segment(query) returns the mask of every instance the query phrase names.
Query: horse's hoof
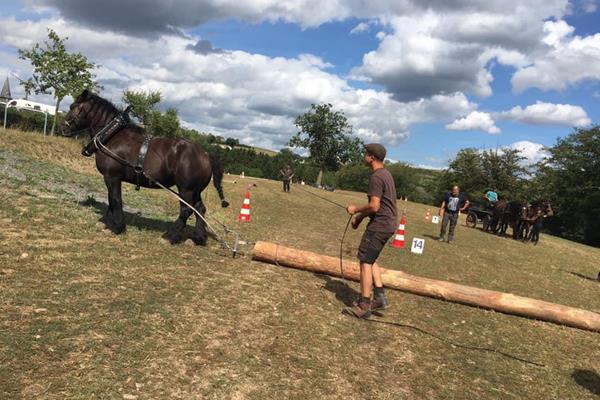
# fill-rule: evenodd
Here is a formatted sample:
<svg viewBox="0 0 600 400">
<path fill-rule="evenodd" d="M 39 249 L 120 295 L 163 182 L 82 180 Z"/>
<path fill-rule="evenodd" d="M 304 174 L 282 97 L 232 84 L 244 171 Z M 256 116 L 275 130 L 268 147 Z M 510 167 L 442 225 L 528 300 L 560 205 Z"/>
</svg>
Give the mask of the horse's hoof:
<svg viewBox="0 0 600 400">
<path fill-rule="evenodd" d="M 194 241 L 191 239 L 189 238 L 184 241 L 184 245 L 191 246 L 195 245 Z"/>
<path fill-rule="evenodd" d="M 182 235 L 180 234 L 175 234 L 167 232 L 168 233 L 163 234 L 162 238 L 167 240 L 170 244 L 177 244 L 181 242 L 182 240 Z"/>
<path fill-rule="evenodd" d="M 100 230 L 102 231 L 101 232 L 107 235 L 111 235 L 114 233 L 108 228 L 104 228 Z"/>
<path fill-rule="evenodd" d="M 195 245 L 204 246 L 206 246 L 207 239 L 205 236 L 204 238 L 200 237 L 196 237 L 192 236 L 191 240 L 193 241 Z"/>
<path fill-rule="evenodd" d="M 221 204 L 222 206 L 222 208 L 227 208 L 229 206 L 229 202 L 228 202 L 224 200 L 223 200 Z"/>
<path fill-rule="evenodd" d="M 159 240 L 161 244 L 170 244 L 170 242 L 164 238 L 161 237 Z"/>
<path fill-rule="evenodd" d="M 112 231 L 115 235 L 119 235 L 125 232 L 126 231 L 126 227 L 122 226 L 124 227 L 119 227 L 112 229 Z"/>
<path fill-rule="evenodd" d="M 108 229 L 106 224 L 103 222 L 100 221 L 96 223 L 96 227 L 100 230 Z"/>
</svg>

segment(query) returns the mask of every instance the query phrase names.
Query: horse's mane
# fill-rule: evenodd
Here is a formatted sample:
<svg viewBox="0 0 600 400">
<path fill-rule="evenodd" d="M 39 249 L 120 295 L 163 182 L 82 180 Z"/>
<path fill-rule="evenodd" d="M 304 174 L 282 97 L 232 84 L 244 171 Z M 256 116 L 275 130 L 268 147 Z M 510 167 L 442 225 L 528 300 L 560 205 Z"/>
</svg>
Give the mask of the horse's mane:
<svg viewBox="0 0 600 400">
<path fill-rule="evenodd" d="M 111 111 L 121 111 L 112 103 L 110 101 L 105 99 L 94 93 L 90 93 L 89 95 L 95 102 L 100 103 L 101 107 L 107 107 L 111 109 Z"/>
<path fill-rule="evenodd" d="M 89 95 L 95 102 L 99 103 L 102 108 L 108 108 L 112 112 L 120 112 L 124 111 L 113 104 L 113 103 L 106 99 L 94 93 L 90 93 Z M 136 132 L 141 134 L 145 134 L 145 129 L 134 122 L 129 120 L 127 127 Z"/>
</svg>

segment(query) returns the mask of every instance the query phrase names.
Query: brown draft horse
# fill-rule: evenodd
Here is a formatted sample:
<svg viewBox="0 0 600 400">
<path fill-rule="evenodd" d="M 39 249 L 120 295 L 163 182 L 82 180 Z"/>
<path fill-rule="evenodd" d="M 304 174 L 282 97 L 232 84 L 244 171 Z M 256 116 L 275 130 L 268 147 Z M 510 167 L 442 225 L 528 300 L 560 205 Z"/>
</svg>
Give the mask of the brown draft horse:
<svg viewBox="0 0 600 400">
<path fill-rule="evenodd" d="M 134 169 L 144 140 L 144 129 L 134 124 L 127 124 L 115 133 L 105 145 L 109 152 L 102 148 L 95 152 L 97 170 L 103 175 L 108 192 L 109 205 L 105 215 L 100 220 L 113 232 L 120 235 L 126 228 L 123 210 L 121 183 L 126 182 L 148 188 L 159 188 L 148 176 L 166 187 L 177 186 L 180 197 L 193 206 L 203 215 L 207 212 L 201 198 L 201 193 L 207 186 L 212 178 L 224 208 L 230 205 L 225 201 L 222 186 L 223 170 L 217 160 L 211 157 L 197 144 L 181 138 L 152 137 L 143 165 L 143 174 L 137 174 Z M 61 135 L 70 137 L 87 129 L 92 136 L 121 113 L 113 104 L 97 95 L 85 90 L 75 100 L 64 119 L 64 124 L 60 129 Z M 188 219 L 194 211 L 180 201 L 180 214 L 174 225 L 162 236 L 173 244 L 182 241 L 182 233 Z M 192 240 L 199 245 L 205 245 L 207 238 L 205 222 L 197 216 Z"/>
<path fill-rule="evenodd" d="M 520 225 L 521 221 L 526 215 L 526 208 L 523 203 L 516 201 L 499 200 L 494 207 L 492 221 L 490 225 L 493 232 L 498 234 L 504 236 L 508 227 L 511 226 L 513 233 L 513 238 L 518 240 L 520 233 Z"/>
<path fill-rule="evenodd" d="M 542 227 L 544 218 L 554 216 L 554 211 L 549 200 L 544 199 L 542 200 L 538 200 L 529 205 L 527 209 L 527 214 L 525 218 L 523 218 L 520 230 L 520 238 L 524 241 L 528 240 L 536 244 L 539 240 L 539 233 Z"/>
</svg>

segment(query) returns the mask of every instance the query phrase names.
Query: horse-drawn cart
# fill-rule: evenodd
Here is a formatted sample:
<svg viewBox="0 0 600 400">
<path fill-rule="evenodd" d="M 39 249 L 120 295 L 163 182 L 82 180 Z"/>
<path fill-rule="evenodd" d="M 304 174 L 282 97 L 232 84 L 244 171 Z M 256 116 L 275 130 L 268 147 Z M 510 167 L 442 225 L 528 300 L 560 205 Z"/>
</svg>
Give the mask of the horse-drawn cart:
<svg viewBox="0 0 600 400">
<path fill-rule="evenodd" d="M 484 231 L 488 229 L 488 227 L 492 220 L 493 215 L 491 211 L 478 208 L 469 208 L 466 219 L 466 226 L 473 228 L 476 228 L 477 224 L 481 224 Z"/>
</svg>

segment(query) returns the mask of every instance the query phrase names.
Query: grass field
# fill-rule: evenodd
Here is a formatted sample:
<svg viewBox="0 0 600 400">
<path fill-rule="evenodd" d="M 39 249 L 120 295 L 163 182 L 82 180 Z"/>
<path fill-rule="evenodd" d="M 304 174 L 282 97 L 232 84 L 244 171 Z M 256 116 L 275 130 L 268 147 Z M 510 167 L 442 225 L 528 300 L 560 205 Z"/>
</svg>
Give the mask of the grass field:
<svg viewBox="0 0 600 400">
<path fill-rule="evenodd" d="M 92 161 L 79 155 L 79 145 L 66 139 L 10 131 L 0 133 L 0 396 L 9 399 L 306 399 L 597 399 L 600 395 L 600 357 L 599 334 L 388 290 L 392 308 L 381 318 L 361 322 L 340 314 L 341 308 L 355 296 L 358 284 L 251 261 L 249 256 L 232 259 L 211 238 L 206 248 L 184 244 L 171 246 L 159 238 L 176 216 L 178 203 L 164 192 L 124 187 L 128 229 L 123 236 L 108 235 L 95 225 L 104 209 L 105 187 Z M 600 269 L 600 250 L 542 234 L 539 246 L 527 245 L 459 225 L 455 245 L 434 242 L 437 226 L 423 221 L 427 206 L 401 202 L 407 209 L 407 240 L 415 236 L 427 239 L 423 256 L 387 247 L 380 260 L 383 266 L 417 275 L 507 292 L 600 312 L 600 284 L 592 279 Z M 339 241 L 348 217 L 343 210 L 292 187 L 291 194 L 282 193 L 279 182 L 236 178 L 237 184 L 225 183 L 226 196 L 233 206 L 221 210 L 213 185 L 204 193 L 210 214 L 237 228 L 248 240 L 264 240 L 333 256 L 339 253 Z M 247 183 L 256 183 L 251 200 L 252 223 L 235 223 Z M 365 202 L 365 194 L 346 192 L 318 192 L 341 204 Z M 349 232 L 343 247 L 344 257 L 353 258 L 362 230 Z"/>
</svg>

